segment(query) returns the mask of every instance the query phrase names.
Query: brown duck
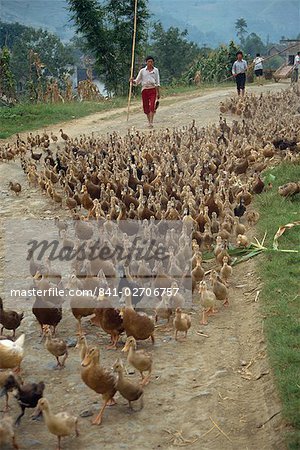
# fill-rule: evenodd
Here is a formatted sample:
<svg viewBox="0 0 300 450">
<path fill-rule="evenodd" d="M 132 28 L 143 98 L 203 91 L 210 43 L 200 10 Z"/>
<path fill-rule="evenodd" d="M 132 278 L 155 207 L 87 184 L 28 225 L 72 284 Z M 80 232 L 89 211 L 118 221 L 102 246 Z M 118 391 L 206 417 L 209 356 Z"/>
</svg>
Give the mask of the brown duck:
<svg viewBox="0 0 300 450">
<path fill-rule="evenodd" d="M 107 405 L 112 405 L 116 403 L 113 397 L 117 391 L 116 386 L 116 379 L 112 372 L 111 372 L 100 366 L 100 354 L 99 350 L 95 347 L 90 347 L 87 351 L 85 356 L 81 364 L 81 377 L 83 381 L 89 388 L 93 390 L 97 393 L 102 395 L 104 403 L 99 413 L 92 422 L 95 425 L 99 425 L 101 424 L 104 411 Z"/>
<path fill-rule="evenodd" d="M 153 343 L 155 342 L 154 335 L 154 320 L 144 313 L 137 312 L 133 309 L 131 301 L 131 295 L 125 297 L 125 307 L 121 310 L 120 314 L 123 318 L 123 325 L 126 332 L 127 336 L 133 336 L 137 340 L 145 340 L 150 337 Z"/>
<path fill-rule="evenodd" d="M 120 315 L 120 311 L 112 307 L 110 300 L 106 297 L 100 295 L 98 298 L 99 303 L 99 307 L 96 307 L 94 311 L 95 315 L 91 320 L 92 324 L 98 325 L 107 333 L 111 335 L 111 344 L 106 349 L 117 349 L 117 344 L 120 336 L 124 331 L 123 320 Z"/>
</svg>

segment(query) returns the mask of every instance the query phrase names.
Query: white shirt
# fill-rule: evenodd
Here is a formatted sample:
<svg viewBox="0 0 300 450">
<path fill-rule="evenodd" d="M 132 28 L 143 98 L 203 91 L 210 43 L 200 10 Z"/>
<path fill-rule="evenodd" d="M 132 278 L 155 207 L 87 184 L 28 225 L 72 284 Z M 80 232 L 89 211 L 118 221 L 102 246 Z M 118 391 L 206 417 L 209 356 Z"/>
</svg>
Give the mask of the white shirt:
<svg viewBox="0 0 300 450">
<path fill-rule="evenodd" d="M 254 65 L 254 70 L 258 70 L 263 69 L 263 66 L 262 61 L 263 63 L 263 58 L 261 57 L 256 57 L 253 62 L 254 62 L 255 66 Z"/>
<path fill-rule="evenodd" d="M 242 73 L 245 73 L 247 69 L 247 62 L 243 59 L 240 61 L 238 60 L 234 62 L 232 69 L 232 74 L 235 75 Z"/>
<path fill-rule="evenodd" d="M 158 69 L 154 67 L 151 71 L 147 70 L 147 66 L 140 70 L 135 80 L 134 81 L 135 84 L 141 84 L 142 86 L 142 90 L 145 89 L 150 89 L 155 87 L 160 86 L 160 78 Z"/>
<path fill-rule="evenodd" d="M 294 67 L 295 69 L 299 69 L 300 63 L 300 56 L 298 55 L 296 55 L 294 61 Z"/>
</svg>

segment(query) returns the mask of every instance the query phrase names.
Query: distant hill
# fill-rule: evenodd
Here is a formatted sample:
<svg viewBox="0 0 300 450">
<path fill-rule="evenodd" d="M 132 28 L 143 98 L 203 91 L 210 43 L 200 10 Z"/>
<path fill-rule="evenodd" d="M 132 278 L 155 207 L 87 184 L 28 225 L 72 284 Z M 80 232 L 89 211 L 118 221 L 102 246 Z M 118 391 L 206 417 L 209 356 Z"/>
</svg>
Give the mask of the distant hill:
<svg viewBox="0 0 300 450">
<path fill-rule="evenodd" d="M 237 18 L 244 17 L 248 24 L 248 31 L 260 34 L 265 41 L 269 35 L 269 41 L 278 41 L 282 36 L 293 38 L 300 32 L 300 0 L 149 0 L 149 8 L 153 15 L 153 20 L 160 20 L 165 27 L 176 26 L 182 29 L 187 28 L 191 39 L 200 44 L 215 45 L 236 38 L 234 24 Z M 0 0 L 0 19 L 9 22 L 17 21 L 23 24 L 45 28 L 57 34 L 64 40 L 70 39 L 75 32 L 70 25 L 67 4 L 66 0 Z"/>
</svg>

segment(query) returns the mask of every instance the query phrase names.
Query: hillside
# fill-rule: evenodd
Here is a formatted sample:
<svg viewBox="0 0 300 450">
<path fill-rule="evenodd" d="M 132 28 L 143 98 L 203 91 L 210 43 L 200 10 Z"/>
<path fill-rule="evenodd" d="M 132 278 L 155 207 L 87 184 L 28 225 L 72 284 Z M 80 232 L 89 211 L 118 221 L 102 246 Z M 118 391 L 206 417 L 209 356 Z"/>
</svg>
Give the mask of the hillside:
<svg viewBox="0 0 300 450">
<path fill-rule="evenodd" d="M 200 44 L 217 45 L 221 42 L 226 42 L 235 37 L 234 23 L 237 18 L 243 17 L 247 20 L 249 30 L 259 33 L 266 40 L 268 36 L 271 41 L 277 41 L 282 35 L 293 38 L 299 31 L 300 17 L 300 0 L 250 0 L 246 1 L 234 0 L 188 0 L 184 2 L 180 0 L 149 0 L 149 6 L 153 16 L 153 20 L 161 20 L 165 26 L 175 26 L 188 29 L 190 38 Z M 70 26 L 66 0 L 0 0 L 0 19 L 11 23 L 17 21 L 26 25 L 46 28 L 59 35 L 62 39 L 67 40 L 74 34 Z"/>
</svg>

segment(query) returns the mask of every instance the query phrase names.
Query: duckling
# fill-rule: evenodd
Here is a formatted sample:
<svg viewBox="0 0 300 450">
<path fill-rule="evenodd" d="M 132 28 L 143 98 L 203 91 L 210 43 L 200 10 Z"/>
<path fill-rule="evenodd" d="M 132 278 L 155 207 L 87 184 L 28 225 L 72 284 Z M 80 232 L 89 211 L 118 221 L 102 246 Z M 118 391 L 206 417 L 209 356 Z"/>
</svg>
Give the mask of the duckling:
<svg viewBox="0 0 300 450">
<path fill-rule="evenodd" d="M 185 299 L 183 295 L 179 292 L 178 283 L 175 281 L 171 284 L 172 294 L 169 298 L 169 304 L 173 312 L 174 311 L 175 311 L 177 307 L 182 308 L 184 307 L 185 303 Z"/>
<path fill-rule="evenodd" d="M 54 219 L 54 223 L 55 225 L 58 229 L 58 234 L 60 238 L 61 236 L 61 232 L 64 231 L 66 232 L 68 228 L 68 224 L 64 221 L 61 221 L 57 215 Z"/>
<path fill-rule="evenodd" d="M 205 281 L 201 281 L 199 287 L 200 299 L 200 303 L 203 309 L 202 312 L 202 321 L 199 323 L 203 325 L 208 325 L 207 319 L 207 316 L 214 313 L 217 303 L 217 299 L 215 295 L 212 291 L 207 290 L 207 285 Z"/>
<path fill-rule="evenodd" d="M 279 185 L 278 191 L 279 195 L 283 196 L 284 197 L 292 197 L 297 194 L 300 193 L 300 182 L 290 182 L 284 185 L 280 186 Z"/>
<path fill-rule="evenodd" d="M 169 306 L 169 296 L 165 294 L 162 294 L 162 298 L 160 302 L 158 304 L 155 309 L 155 321 L 157 322 L 159 318 L 168 320 L 166 325 L 168 325 L 169 324 L 172 313 L 172 309 Z"/>
<path fill-rule="evenodd" d="M 133 383 L 124 377 L 124 368 L 120 358 L 116 360 L 113 366 L 113 371 L 117 373 L 117 379 L 116 386 L 117 390 L 128 402 L 130 409 L 133 409 L 131 403 L 138 400 L 138 399 L 142 398 L 144 391 L 140 384 Z"/>
<path fill-rule="evenodd" d="M 11 444 L 15 449 L 19 449 L 20 448 L 16 441 L 15 434 L 13 426 L 13 419 L 9 416 L 4 416 L 0 421 L 0 447 L 2 448 L 3 445 L 12 443 Z"/>
<path fill-rule="evenodd" d="M 260 216 L 258 212 L 253 210 L 254 211 L 247 211 L 246 216 L 247 221 L 250 226 L 254 226 L 258 221 Z"/>
<path fill-rule="evenodd" d="M 17 197 L 19 195 L 22 189 L 21 184 L 17 182 L 13 183 L 15 182 L 10 181 L 9 184 L 9 186 L 10 190 L 14 191 Z"/>
<path fill-rule="evenodd" d="M 233 269 L 232 268 L 228 263 L 228 261 L 229 261 L 227 256 L 224 256 L 223 259 L 223 265 L 220 271 L 221 280 L 224 281 L 225 286 L 226 285 L 228 285 L 228 281 L 232 274 Z"/>
<path fill-rule="evenodd" d="M 56 357 L 57 363 L 57 368 L 61 369 L 65 367 L 65 362 L 68 356 L 68 351 L 66 342 L 63 340 L 55 338 L 55 339 L 52 338 L 52 334 L 49 326 L 45 326 L 45 337 L 46 335 L 45 347 L 50 353 Z M 62 362 L 60 362 L 59 357 L 60 357 L 63 356 L 63 358 Z"/>
<path fill-rule="evenodd" d="M 265 184 L 261 178 L 259 174 L 255 174 L 255 178 L 252 185 L 252 189 L 253 193 L 258 194 L 262 193 L 264 189 L 265 185 Z"/>
<path fill-rule="evenodd" d="M 185 333 L 185 338 L 187 337 L 187 333 L 189 329 L 191 326 L 191 316 L 187 314 L 182 312 L 181 308 L 176 308 L 175 315 L 175 319 L 174 317 L 173 323 L 175 331 L 175 340 L 177 340 L 177 335 L 179 331 Z"/>
<path fill-rule="evenodd" d="M 198 283 L 203 280 L 205 272 L 202 266 L 201 265 L 201 258 L 200 256 L 197 260 L 195 268 L 193 269 L 191 273 L 192 279 L 192 290 L 194 291 Z"/>
<path fill-rule="evenodd" d="M 103 417 L 104 411 L 107 405 L 114 405 L 115 403 L 114 396 L 117 390 L 116 385 L 116 379 L 113 374 L 113 373 L 103 368 L 100 364 L 100 351 L 95 347 L 90 347 L 87 351 L 83 360 L 81 363 L 81 377 L 84 383 L 91 389 L 102 396 L 104 403 L 99 413 L 91 423 L 95 425 L 100 425 Z"/>
<path fill-rule="evenodd" d="M 216 244 L 214 250 L 214 254 L 216 258 L 220 254 L 223 249 L 223 241 L 221 237 L 219 236 L 217 236 L 216 239 Z"/>
<path fill-rule="evenodd" d="M 63 199 L 61 195 L 59 195 L 53 188 L 52 191 L 52 197 L 55 202 L 60 204 L 62 206 Z"/>
<path fill-rule="evenodd" d="M 57 136 L 53 134 L 53 132 L 50 133 L 51 137 L 51 138 L 55 144 L 58 140 L 58 137 Z"/>
<path fill-rule="evenodd" d="M 18 327 L 19 327 L 24 316 L 24 313 L 18 313 L 14 311 L 10 310 L 4 310 L 3 305 L 3 301 L 1 297 L 0 298 L 0 324 L 2 325 L 1 330 L 1 336 L 3 333 L 3 329 L 12 330 L 13 330 L 13 338 L 15 338 L 15 332 Z"/>
<path fill-rule="evenodd" d="M 44 382 L 34 383 L 21 384 L 18 380 L 14 375 L 10 375 L 7 379 L 4 385 L 2 391 L 4 395 L 11 391 L 15 391 L 15 397 L 17 400 L 21 409 L 21 412 L 17 418 L 15 424 L 19 426 L 21 419 L 25 413 L 25 409 L 30 408 L 36 408 L 38 402 L 40 398 L 42 398 L 45 387 Z"/>
<path fill-rule="evenodd" d="M 235 217 L 234 224 L 234 229 L 236 236 L 240 234 L 244 234 L 246 231 L 246 226 L 239 222 L 239 218 L 237 217 Z"/>
<path fill-rule="evenodd" d="M 218 220 L 217 221 L 217 216 L 216 212 L 212 212 L 211 227 L 211 231 L 213 234 L 217 234 L 218 233 L 220 228 L 220 224 Z"/>
<path fill-rule="evenodd" d="M 14 342 L 8 339 L 0 340 L 0 369 L 15 369 L 15 371 L 20 371 L 20 367 L 24 354 L 24 348 L 25 334 L 23 334 Z"/>
<path fill-rule="evenodd" d="M 128 352 L 127 361 L 131 365 L 140 372 L 142 380 L 141 383 L 143 386 L 149 383 L 152 371 L 152 366 L 153 360 L 151 355 L 143 350 L 136 350 L 137 346 L 135 338 L 131 336 L 127 338 L 124 348 L 123 347 L 122 352 Z M 148 371 L 148 376 L 144 376 L 144 371 Z"/>
<path fill-rule="evenodd" d="M 69 136 L 68 135 L 64 133 L 62 129 L 59 130 L 61 134 L 61 138 L 65 141 L 68 141 L 69 140 Z"/>
<path fill-rule="evenodd" d="M 222 266 L 223 262 L 224 255 L 228 257 L 229 264 L 231 262 L 231 258 L 227 250 L 228 244 L 226 239 L 222 245 L 222 248 L 220 252 L 217 254 L 216 259 L 217 263 L 221 266 Z"/>
<path fill-rule="evenodd" d="M 67 196 L 66 201 L 66 206 L 71 210 L 76 210 L 78 205 L 78 204 L 74 197 Z"/>
<path fill-rule="evenodd" d="M 75 430 L 76 437 L 80 436 L 79 435 L 78 424 L 78 418 L 69 414 L 65 412 L 54 414 L 52 413 L 49 402 L 46 398 L 41 398 L 38 402 L 37 409 L 42 412 L 46 425 L 50 433 L 56 435 L 58 440 L 58 445 L 57 450 L 61 450 L 61 438 L 68 436 L 72 433 L 73 429 Z"/>
<path fill-rule="evenodd" d="M 249 245 L 249 241 L 246 235 L 242 234 L 238 234 L 237 238 L 236 243 L 238 247 L 248 247 Z"/>
<path fill-rule="evenodd" d="M 213 288 L 213 292 L 218 300 L 223 301 L 223 306 L 227 306 L 229 305 L 228 298 L 228 291 L 227 287 L 218 279 L 217 271 L 213 270 L 210 277 Z"/>
</svg>

